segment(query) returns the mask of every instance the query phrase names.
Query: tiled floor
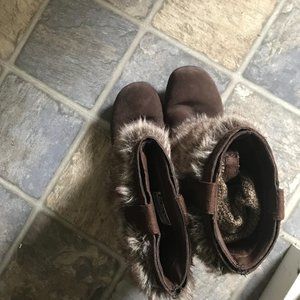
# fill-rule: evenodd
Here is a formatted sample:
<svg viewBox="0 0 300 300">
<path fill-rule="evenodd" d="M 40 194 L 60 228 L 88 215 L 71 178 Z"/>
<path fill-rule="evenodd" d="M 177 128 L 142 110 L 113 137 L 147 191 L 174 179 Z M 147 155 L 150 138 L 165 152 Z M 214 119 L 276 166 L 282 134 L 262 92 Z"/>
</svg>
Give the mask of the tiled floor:
<svg viewBox="0 0 300 300">
<path fill-rule="evenodd" d="M 286 216 L 279 239 L 270 256 L 256 272 L 246 277 L 229 274 L 221 277 L 207 271 L 200 262 L 195 261 L 196 289 L 194 299 L 256 299 L 291 242 L 300 246 L 300 29 L 300 0 L 272 0 L 212 1 L 182 0 L 85 0 L 0 0 L 0 231 L 0 299 L 90 299 L 146 299 L 126 272 L 126 264 L 118 246 L 120 241 L 119 226 L 109 188 L 109 168 L 110 142 L 108 121 L 111 114 L 111 106 L 119 89 L 131 81 L 149 81 L 163 94 L 168 76 L 174 68 L 184 65 L 198 65 L 204 67 L 213 76 L 221 93 L 227 113 L 238 111 L 251 121 L 261 127 L 270 142 L 277 160 L 281 182 L 286 194 Z"/>
</svg>

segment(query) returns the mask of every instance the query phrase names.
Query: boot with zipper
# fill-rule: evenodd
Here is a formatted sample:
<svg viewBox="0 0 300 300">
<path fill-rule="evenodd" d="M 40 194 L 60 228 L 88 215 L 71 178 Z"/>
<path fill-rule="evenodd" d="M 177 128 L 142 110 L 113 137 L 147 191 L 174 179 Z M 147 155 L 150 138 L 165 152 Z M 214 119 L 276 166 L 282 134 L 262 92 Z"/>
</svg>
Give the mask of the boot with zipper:
<svg viewBox="0 0 300 300">
<path fill-rule="evenodd" d="M 124 234 L 124 249 L 135 278 L 144 292 L 149 296 L 155 295 L 170 298 L 186 298 L 191 291 L 191 283 L 189 279 L 191 262 L 190 243 L 187 231 L 187 213 L 183 197 L 179 193 L 179 189 L 173 165 L 170 159 L 170 145 L 168 132 L 164 127 L 162 107 L 158 94 L 148 83 L 138 82 L 129 85 L 122 89 L 118 95 L 113 108 L 113 115 L 111 127 L 113 146 L 112 180 L 116 199 L 120 204 L 119 212 L 122 219 Z"/>
<path fill-rule="evenodd" d="M 193 252 L 210 267 L 245 274 L 249 273 L 257 268 L 270 252 L 278 236 L 281 221 L 284 216 L 284 207 L 283 192 L 279 187 L 277 170 L 273 155 L 267 141 L 257 129 L 241 117 L 234 115 L 224 115 L 222 102 L 215 84 L 209 75 L 202 69 L 190 66 L 177 69 L 170 76 L 166 92 L 165 119 L 166 124 L 170 126 L 172 145 L 172 158 L 180 183 L 180 188 L 186 202 L 191 219 L 190 230 Z"/>
</svg>

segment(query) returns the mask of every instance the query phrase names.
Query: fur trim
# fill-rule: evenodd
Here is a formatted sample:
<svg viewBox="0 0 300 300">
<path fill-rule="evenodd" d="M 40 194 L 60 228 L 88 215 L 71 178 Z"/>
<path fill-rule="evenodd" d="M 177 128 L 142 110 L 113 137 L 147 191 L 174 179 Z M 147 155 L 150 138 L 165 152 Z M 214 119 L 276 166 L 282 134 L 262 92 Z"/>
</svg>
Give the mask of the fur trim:
<svg viewBox="0 0 300 300">
<path fill-rule="evenodd" d="M 199 116 L 189 119 L 172 131 L 172 158 L 179 178 L 184 178 L 187 174 L 191 174 L 201 180 L 204 166 L 208 157 L 222 137 L 229 131 L 238 127 L 253 127 L 243 118 L 236 115 L 230 115 L 210 118 L 205 115 L 199 115 Z M 225 272 L 224 265 L 211 243 L 210 239 L 206 235 L 203 223 L 203 217 L 199 216 L 195 208 L 190 207 L 190 224 L 189 229 L 192 242 L 192 251 L 208 266 L 212 269 Z"/>
<path fill-rule="evenodd" d="M 229 115 L 212 118 L 210 118 L 203 114 L 187 120 L 172 132 L 172 157 L 175 167 L 175 169 L 179 171 L 179 176 L 186 174 L 192 174 L 198 178 L 202 177 L 203 168 L 206 160 L 221 138 L 229 131 L 237 127 L 245 126 L 250 127 L 254 127 L 241 117 Z M 187 162 L 187 157 L 186 153 L 189 153 Z"/>
<path fill-rule="evenodd" d="M 149 137 L 153 137 L 162 147 L 169 158 L 170 158 L 170 148 L 169 135 L 168 131 L 155 125 L 155 124 L 144 119 L 140 119 L 123 126 L 115 140 L 113 147 L 113 179 L 114 185 L 123 205 L 129 205 L 136 199 L 135 186 L 135 180 L 133 175 L 134 167 L 134 156 L 132 155 L 139 142 L 144 138 Z"/>
<path fill-rule="evenodd" d="M 140 119 L 124 126 L 119 133 L 113 146 L 113 160 L 112 181 L 115 188 L 116 195 L 119 201 L 121 206 L 131 205 L 136 201 L 137 197 L 136 183 L 134 177 L 135 162 L 133 153 L 139 143 L 143 138 L 152 137 L 159 143 L 170 159 L 170 148 L 169 135 L 168 131 L 144 119 Z M 147 235 L 143 234 L 129 224 L 121 214 L 123 225 L 123 234 L 124 238 L 123 245 L 124 250 L 130 264 L 133 276 L 143 291 L 149 296 L 156 296 L 158 300 L 161 296 L 165 299 L 171 298 L 161 287 L 156 281 L 155 270 L 152 260 L 148 259 L 153 256 L 150 242 Z M 179 299 L 190 299 L 192 294 L 192 282 L 188 279 L 187 285 L 180 294 Z"/>
<path fill-rule="evenodd" d="M 205 263 L 206 266 L 212 271 L 220 273 L 225 273 L 227 269 L 224 269 L 224 265 L 222 261 L 214 250 L 211 240 L 207 237 L 206 232 L 204 226 L 203 217 L 197 214 L 195 209 L 191 208 L 189 216 L 189 220 L 190 220 L 188 228 L 191 240 L 191 244 L 192 252 L 193 256 L 196 256 L 200 260 Z"/>
</svg>

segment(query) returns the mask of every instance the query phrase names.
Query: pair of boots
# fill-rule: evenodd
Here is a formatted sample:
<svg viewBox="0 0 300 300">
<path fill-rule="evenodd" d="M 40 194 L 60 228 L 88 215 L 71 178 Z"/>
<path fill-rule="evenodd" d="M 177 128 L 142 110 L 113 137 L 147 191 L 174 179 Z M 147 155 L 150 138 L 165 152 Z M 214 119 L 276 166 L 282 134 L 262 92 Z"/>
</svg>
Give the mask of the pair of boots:
<svg viewBox="0 0 300 300">
<path fill-rule="evenodd" d="M 157 92 L 149 84 L 141 82 L 131 84 L 122 89 L 118 95 L 114 105 L 112 125 L 112 133 L 114 162 L 113 179 L 116 195 L 121 204 L 121 213 L 124 223 L 124 241 L 132 268 L 143 290 L 149 295 L 159 295 L 175 297 L 190 292 L 190 270 L 193 256 L 196 255 L 209 266 L 219 268 L 224 266 L 228 270 L 241 274 L 246 274 L 256 269 L 273 247 L 279 232 L 280 222 L 283 218 L 283 193 L 279 186 L 276 165 L 270 148 L 264 137 L 241 118 L 233 116 L 224 116 L 221 98 L 213 81 L 205 71 L 196 67 L 183 67 L 174 71 L 169 78 L 165 97 L 164 110 Z"/>
</svg>

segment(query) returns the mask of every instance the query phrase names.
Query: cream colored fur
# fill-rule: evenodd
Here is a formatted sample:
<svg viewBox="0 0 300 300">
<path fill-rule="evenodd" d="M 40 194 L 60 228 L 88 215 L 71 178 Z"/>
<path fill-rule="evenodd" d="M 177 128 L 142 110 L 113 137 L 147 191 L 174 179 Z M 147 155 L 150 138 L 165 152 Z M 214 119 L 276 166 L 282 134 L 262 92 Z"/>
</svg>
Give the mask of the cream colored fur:
<svg viewBox="0 0 300 300">
<path fill-rule="evenodd" d="M 161 145 L 168 157 L 170 157 L 170 149 L 169 134 L 167 130 L 163 129 L 148 121 L 141 119 L 124 126 L 119 133 L 115 140 L 113 147 L 113 164 L 112 176 L 113 184 L 115 188 L 116 196 L 121 206 L 131 205 L 137 200 L 137 185 L 134 178 L 135 158 L 135 150 L 138 144 L 143 138 L 152 137 Z M 153 256 L 151 252 L 150 243 L 147 236 L 143 234 L 133 227 L 123 218 L 124 247 L 127 251 L 127 256 L 134 276 L 143 291 L 149 296 L 155 295 L 157 300 L 161 296 L 165 299 L 170 298 L 156 282 L 155 271 L 152 261 Z M 181 293 L 179 299 L 187 299 L 191 298 L 192 290 L 192 282 L 191 279 Z"/>
</svg>

